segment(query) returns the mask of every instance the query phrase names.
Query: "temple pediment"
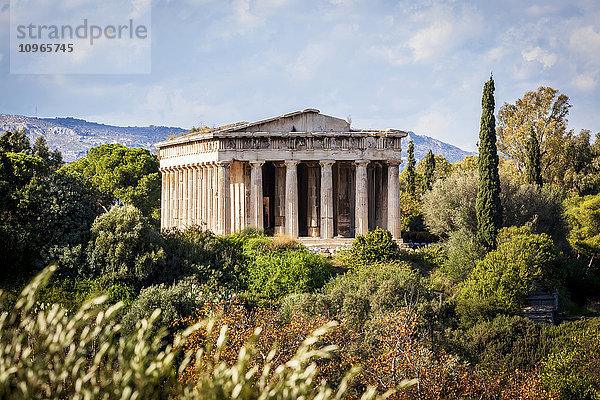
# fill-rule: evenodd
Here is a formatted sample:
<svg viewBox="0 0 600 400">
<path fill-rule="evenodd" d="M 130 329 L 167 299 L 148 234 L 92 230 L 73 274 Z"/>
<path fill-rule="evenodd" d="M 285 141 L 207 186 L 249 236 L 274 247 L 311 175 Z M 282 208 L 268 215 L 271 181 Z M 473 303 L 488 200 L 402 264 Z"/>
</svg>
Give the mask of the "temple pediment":
<svg viewBox="0 0 600 400">
<path fill-rule="evenodd" d="M 319 110 L 315 109 L 306 109 L 289 113 L 249 123 L 239 123 L 218 131 L 227 132 L 322 132 L 346 132 L 350 131 L 350 123 L 345 120 L 327 115 L 321 114 Z"/>
</svg>

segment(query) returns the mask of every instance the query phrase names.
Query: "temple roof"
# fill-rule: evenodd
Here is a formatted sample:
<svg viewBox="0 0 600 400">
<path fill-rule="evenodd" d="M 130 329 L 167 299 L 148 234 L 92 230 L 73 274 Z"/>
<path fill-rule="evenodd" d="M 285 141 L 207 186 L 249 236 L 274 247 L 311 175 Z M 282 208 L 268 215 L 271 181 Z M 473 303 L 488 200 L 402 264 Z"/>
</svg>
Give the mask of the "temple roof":
<svg viewBox="0 0 600 400">
<path fill-rule="evenodd" d="M 212 128 L 202 128 L 201 130 L 163 141 L 155 144 L 155 147 L 162 147 L 174 144 L 204 139 L 210 136 L 212 137 L 231 134 L 243 134 L 294 133 L 353 133 L 357 134 L 364 133 L 383 133 L 403 136 L 407 136 L 406 132 L 398 130 L 355 130 L 351 129 L 350 122 L 339 118 L 323 114 L 317 109 L 311 108 L 295 111 L 280 115 L 252 122 L 242 121 Z"/>
</svg>

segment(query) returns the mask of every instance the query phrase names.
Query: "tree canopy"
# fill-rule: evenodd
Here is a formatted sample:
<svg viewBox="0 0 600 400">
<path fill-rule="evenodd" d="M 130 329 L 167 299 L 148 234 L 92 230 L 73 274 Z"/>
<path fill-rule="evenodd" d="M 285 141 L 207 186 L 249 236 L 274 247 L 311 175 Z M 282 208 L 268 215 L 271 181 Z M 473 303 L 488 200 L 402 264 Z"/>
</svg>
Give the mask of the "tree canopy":
<svg viewBox="0 0 600 400">
<path fill-rule="evenodd" d="M 161 185 L 158 159 L 147 150 L 140 148 L 128 148 L 119 144 L 106 144 L 91 148 L 86 157 L 80 159 L 64 167 L 65 172 L 80 174 L 90 182 L 101 194 L 100 200 L 102 205 L 107 209 L 114 203 L 130 204 L 136 207 L 147 217 L 153 217 L 155 225 L 159 218 L 160 196 Z"/>
<path fill-rule="evenodd" d="M 541 86 L 535 91 L 528 92 L 513 104 L 506 103 L 499 109 L 497 130 L 498 140 L 498 149 L 514 160 L 521 171 L 525 169 L 527 157 L 527 143 L 530 136 L 530 128 L 532 127 L 540 146 L 542 176 L 548 182 L 556 183 L 559 178 L 560 170 L 555 168 L 560 164 L 562 156 L 562 147 L 567 128 L 567 117 L 571 106 L 567 95 L 560 94 L 558 90 L 548 87 Z"/>
</svg>

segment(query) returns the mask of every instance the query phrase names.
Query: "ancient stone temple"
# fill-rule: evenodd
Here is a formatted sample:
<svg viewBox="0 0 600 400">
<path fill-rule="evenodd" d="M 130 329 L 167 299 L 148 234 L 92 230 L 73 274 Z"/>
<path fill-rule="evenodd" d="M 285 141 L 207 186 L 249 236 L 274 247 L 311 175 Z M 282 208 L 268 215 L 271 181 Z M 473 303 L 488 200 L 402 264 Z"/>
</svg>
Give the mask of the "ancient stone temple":
<svg viewBox="0 0 600 400">
<path fill-rule="evenodd" d="M 259 228 L 270 234 L 285 234 L 295 237 L 307 237 L 329 239 L 336 237 L 350 238 L 379 227 L 389 230 L 395 238 L 400 238 L 400 214 L 399 165 L 401 161 L 401 140 L 408 133 L 397 130 L 352 130 L 348 121 L 321 114 L 317 109 L 306 109 L 250 123 L 242 122 L 205 130 L 166 140 L 157 144 L 162 175 L 161 228 L 176 227 L 182 229 L 194 225 L 200 225 L 219 234 L 227 234 L 250 226 Z"/>
</svg>

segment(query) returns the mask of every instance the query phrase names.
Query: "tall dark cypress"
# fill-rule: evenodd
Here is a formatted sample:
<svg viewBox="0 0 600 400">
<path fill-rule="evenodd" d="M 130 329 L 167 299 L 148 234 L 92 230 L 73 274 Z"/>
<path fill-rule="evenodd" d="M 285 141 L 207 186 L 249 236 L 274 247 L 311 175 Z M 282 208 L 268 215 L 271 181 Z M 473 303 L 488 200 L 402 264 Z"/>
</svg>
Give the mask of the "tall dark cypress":
<svg viewBox="0 0 600 400">
<path fill-rule="evenodd" d="M 532 184 L 536 184 L 542 186 L 543 183 L 541 173 L 541 156 L 540 145 L 537 139 L 533 126 L 530 126 L 530 133 L 527 144 L 526 173 L 526 179 L 527 183 Z"/>
<path fill-rule="evenodd" d="M 430 190 L 433 184 L 435 177 L 435 158 L 431 150 L 429 150 L 425 158 L 424 172 L 423 189 L 426 190 Z"/>
<path fill-rule="evenodd" d="M 413 196 L 417 195 L 416 194 L 416 178 L 415 163 L 416 165 L 414 154 L 414 144 L 413 140 L 410 140 L 408 148 L 408 156 L 406 172 L 407 192 Z"/>
<path fill-rule="evenodd" d="M 498 169 L 499 162 L 496 144 L 495 119 L 494 112 L 495 108 L 494 93 L 494 82 L 492 76 L 489 81 L 485 83 L 482 98 L 482 113 L 480 126 L 478 168 L 479 173 L 478 190 L 476 202 L 477 226 L 477 238 L 488 249 L 494 248 L 498 229 L 502 226 L 502 208 L 500 198 L 500 183 Z"/>
</svg>

